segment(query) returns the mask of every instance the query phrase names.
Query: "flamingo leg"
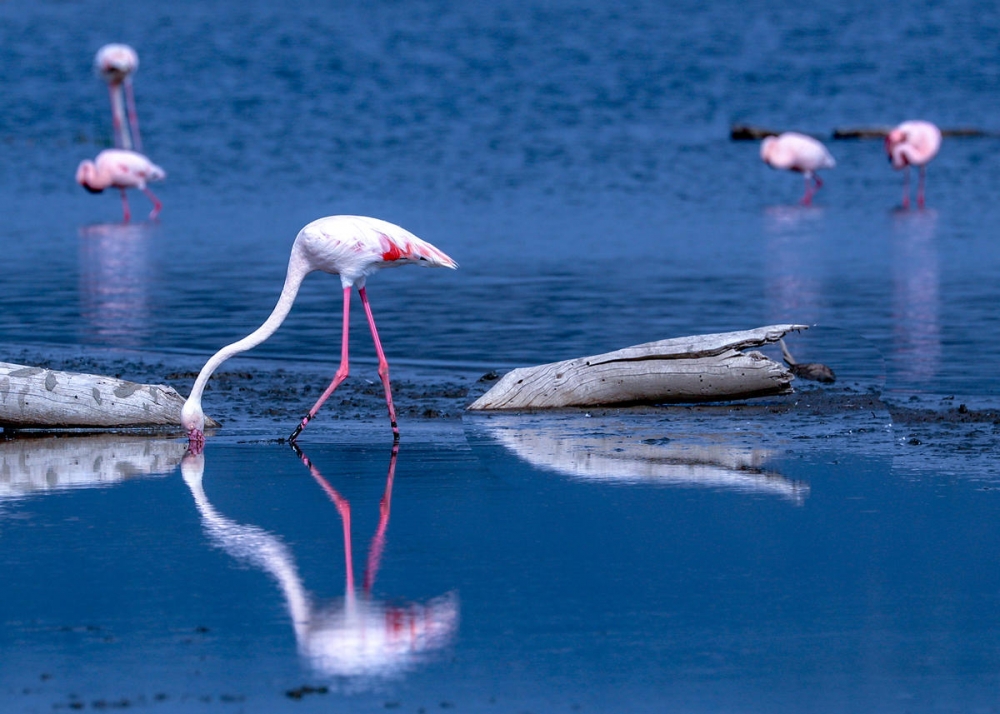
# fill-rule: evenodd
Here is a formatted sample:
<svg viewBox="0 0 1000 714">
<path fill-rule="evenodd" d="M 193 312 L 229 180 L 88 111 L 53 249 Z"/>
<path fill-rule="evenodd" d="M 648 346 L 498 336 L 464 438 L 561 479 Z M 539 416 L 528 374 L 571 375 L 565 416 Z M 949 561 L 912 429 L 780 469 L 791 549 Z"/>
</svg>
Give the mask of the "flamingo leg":
<svg viewBox="0 0 1000 714">
<path fill-rule="evenodd" d="M 292 446 L 302 462 L 309 470 L 314 479 L 326 493 L 336 507 L 342 521 L 345 555 L 346 579 L 346 589 L 349 594 L 353 594 L 354 583 L 351 537 L 351 516 L 349 502 L 339 494 L 321 474 L 297 445 L 293 441 Z"/>
<path fill-rule="evenodd" d="M 388 364 L 380 341 L 367 296 L 365 287 L 360 287 L 359 293 L 371 331 L 379 363 L 378 372 L 384 387 L 385 394 L 391 425 L 395 440 L 399 440 L 399 433 L 397 422 L 396 413 L 392 399 L 390 385 Z"/>
<path fill-rule="evenodd" d="M 294 442 L 302 431 L 316 414 L 322 405 L 349 374 L 349 361 L 348 356 L 349 328 L 350 324 L 349 320 L 351 288 L 345 286 L 343 294 L 343 318 L 342 341 L 341 363 L 330 384 L 312 408 L 289 437 L 289 442 Z"/>
<path fill-rule="evenodd" d="M 141 153 L 142 147 L 134 96 L 133 86 L 130 78 L 126 78 L 125 83 L 126 105 L 132 140 L 135 150 Z"/>
<path fill-rule="evenodd" d="M 926 166 L 919 166 L 917 196 L 917 204 L 919 208 L 925 208 L 925 182 Z"/>
<path fill-rule="evenodd" d="M 124 100 L 121 85 L 113 83 L 109 85 L 109 91 L 112 110 L 113 130 L 115 144 L 116 148 L 131 149 L 131 141 L 125 129 L 125 117 Z"/>
<path fill-rule="evenodd" d="M 379 566 L 381 558 L 385 545 L 385 537 L 389 520 L 391 505 L 392 490 L 399 447 L 399 443 L 394 441 L 391 454 L 385 490 L 380 503 L 380 513 L 378 527 L 371 544 L 363 582 L 363 590 L 366 595 L 370 595 Z"/>
<path fill-rule="evenodd" d="M 902 202 L 902 206 L 904 209 L 908 209 L 910 205 L 909 195 L 910 193 L 910 167 L 907 165 L 905 169 L 904 178 L 904 190 Z"/>
<path fill-rule="evenodd" d="M 126 190 L 123 188 L 120 190 L 122 202 L 124 218 L 123 222 L 128 223 L 131 217 L 129 205 L 127 199 Z"/>
<path fill-rule="evenodd" d="M 155 206 L 149 215 L 149 219 L 156 219 L 162 208 L 162 203 L 155 195 L 152 191 L 147 188 L 143 188 L 142 190 Z"/>
<path fill-rule="evenodd" d="M 805 192 L 801 200 L 801 205 L 807 206 L 811 204 L 811 199 L 815 192 L 812 179 L 813 175 L 807 172 L 804 174 L 805 178 Z"/>
</svg>

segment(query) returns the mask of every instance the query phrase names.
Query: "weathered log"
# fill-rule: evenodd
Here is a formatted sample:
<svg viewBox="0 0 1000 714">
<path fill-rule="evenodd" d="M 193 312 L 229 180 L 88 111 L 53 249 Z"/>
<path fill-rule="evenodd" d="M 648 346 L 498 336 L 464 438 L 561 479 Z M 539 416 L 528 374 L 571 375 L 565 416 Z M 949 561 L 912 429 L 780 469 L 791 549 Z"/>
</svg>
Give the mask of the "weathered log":
<svg viewBox="0 0 1000 714">
<path fill-rule="evenodd" d="M 0 362 L 0 427 L 7 429 L 88 429 L 180 426 L 180 411 L 185 400 L 170 386 L 141 384 L 107 376 L 51 370 L 38 367 Z M 206 426 L 215 427 L 219 424 L 209 419 Z"/>
<path fill-rule="evenodd" d="M 676 338 L 643 344 L 604 354 L 513 370 L 505 375 L 486 393 L 469 406 L 469 410 L 498 410 L 648 404 L 729 400 L 790 392 L 793 375 L 783 366 L 758 352 L 745 353 L 740 350 L 775 342 L 790 331 L 806 329 L 804 325 L 787 324 L 763 327 L 752 330 Z"/>
<path fill-rule="evenodd" d="M 188 449 L 184 442 L 174 439 L 104 433 L 81 436 L 48 436 L 41 438 L 18 438 L 0 442 L 0 499 L 22 497 L 27 495 L 52 492 L 71 488 L 102 487 L 135 477 L 170 473 L 176 469 Z"/>
<path fill-rule="evenodd" d="M 733 140 L 761 140 L 769 136 L 776 136 L 782 132 L 766 128 L 743 124 L 735 124 L 731 126 L 730 137 Z"/>
<path fill-rule="evenodd" d="M 836 127 L 833 132 L 833 138 L 838 140 L 849 139 L 883 139 L 894 127 L 886 124 L 886 126 Z M 996 133 L 972 127 L 941 128 L 942 137 L 984 137 L 995 136 Z"/>
</svg>

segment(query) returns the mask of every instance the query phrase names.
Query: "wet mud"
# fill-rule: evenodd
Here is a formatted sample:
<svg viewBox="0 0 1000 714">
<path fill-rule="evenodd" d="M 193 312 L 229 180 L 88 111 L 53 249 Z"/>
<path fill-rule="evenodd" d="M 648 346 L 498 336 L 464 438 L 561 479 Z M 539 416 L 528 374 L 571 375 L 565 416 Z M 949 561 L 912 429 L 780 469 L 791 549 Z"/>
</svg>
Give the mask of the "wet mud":
<svg viewBox="0 0 1000 714">
<path fill-rule="evenodd" d="M 1000 447 L 1000 409 L 982 405 L 968 406 L 961 397 L 883 395 L 879 390 L 856 383 L 825 385 L 796 379 L 793 394 L 736 401 L 690 405 L 648 406 L 558 410 L 563 414 L 666 415 L 674 419 L 719 417 L 765 419 L 769 416 L 792 416 L 799 426 L 839 421 L 857 414 L 887 414 L 900 447 L 923 450 L 928 456 L 945 457 L 949 454 L 986 455 Z M 296 364 L 293 370 L 287 362 L 244 359 L 232 369 L 222 369 L 213 376 L 204 395 L 204 409 L 227 429 L 272 431 L 281 435 L 310 408 L 328 384 L 337 366 L 316 363 Z M 405 365 L 393 368 L 391 381 L 394 401 L 401 422 L 422 422 L 431 427 L 435 421 L 459 421 L 466 412 L 466 407 L 493 385 L 503 371 L 413 367 Z M 8 358 L 15 362 L 53 369 L 98 373 L 141 382 L 164 383 L 188 395 L 202 361 L 188 356 L 129 356 L 118 353 L 75 353 L 52 351 L 45 353 L 26 348 Z M 352 421 L 375 422 L 386 417 L 384 392 L 373 365 L 360 363 L 321 409 L 316 423 Z"/>
</svg>

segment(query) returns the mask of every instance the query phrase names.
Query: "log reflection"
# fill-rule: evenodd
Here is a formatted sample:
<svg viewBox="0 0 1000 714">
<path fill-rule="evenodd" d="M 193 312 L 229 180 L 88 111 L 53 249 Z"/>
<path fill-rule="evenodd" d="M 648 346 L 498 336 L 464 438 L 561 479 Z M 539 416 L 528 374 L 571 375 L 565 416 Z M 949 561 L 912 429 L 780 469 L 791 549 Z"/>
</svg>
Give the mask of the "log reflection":
<svg viewBox="0 0 1000 714">
<path fill-rule="evenodd" d="M 447 645 L 458 627 L 458 598 L 452 593 L 421 603 L 388 604 L 372 597 L 372 590 L 383 553 L 391 508 L 391 496 L 398 451 L 397 444 L 392 450 L 385 489 L 380 506 L 379 523 L 371 544 L 361 589 L 355 586 L 351 541 L 350 504 L 330 484 L 304 454 L 297 452 L 313 477 L 335 505 L 343 526 L 345 565 L 345 596 L 330 603 L 317 603 L 305 588 L 290 550 L 278 537 L 256 526 L 236 523 L 218 512 L 209 501 L 203 487 L 204 454 L 187 454 L 180 469 L 201 515 L 205 531 L 211 541 L 235 558 L 267 572 L 276 580 L 284 596 L 295 634 L 300 654 L 316 672 L 327 677 L 343 679 L 346 689 L 363 689 L 378 681 L 399 676 L 418 665 L 426 655 Z"/>
<path fill-rule="evenodd" d="M 565 422 L 551 420 L 543 424 L 520 417 L 506 418 L 495 416 L 484 424 L 484 430 L 492 440 L 532 466 L 575 479 L 627 484 L 650 483 L 673 486 L 710 488 L 779 496 L 801 504 L 809 494 L 809 484 L 785 478 L 767 465 L 776 452 L 707 438 L 657 437 L 651 432 L 646 439 L 632 428 L 598 419 L 588 419 L 584 428 L 577 421 Z"/>
<path fill-rule="evenodd" d="M 174 471 L 185 453 L 185 445 L 173 439 L 111 434 L 30 437 L 21 434 L 17 438 L 0 440 L 0 499 L 13 498 L 74 488 L 107 486 L 131 478 L 149 475 L 162 475 Z"/>
</svg>

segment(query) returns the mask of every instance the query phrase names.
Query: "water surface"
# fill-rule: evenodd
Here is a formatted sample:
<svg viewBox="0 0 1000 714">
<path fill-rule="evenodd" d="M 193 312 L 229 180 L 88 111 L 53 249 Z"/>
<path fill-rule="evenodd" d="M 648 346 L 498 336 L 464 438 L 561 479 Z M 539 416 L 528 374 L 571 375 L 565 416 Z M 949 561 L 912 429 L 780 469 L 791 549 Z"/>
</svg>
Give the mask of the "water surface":
<svg viewBox="0 0 1000 714">
<path fill-rule="evenodd" d="M 1000 339 L 996 201 L 1000 13 L 973 0 L 882 8 L 851 1 L 836 8 L 786 3 L 571 3 L 529 0 L 460 5 L 421 0 L 297 5 L 226 1 L 163 3 L 0 3 L 0 78 L 7 103 L 0 114 L 3 280 L 0 290 L 0 337 L 7 359 L 172 384 L 185 393 L 209 353 L 256 328 L 274 306 L 295 232 L 320 215 L 372 214 L 404 226 L 454 256 L 460 271 L 387 271 L 372 278 L 369 292 L 397 384 L 403 440 L 393 463 L 367 328 L 355 309 L 351 382 L 310 427 L 301 445 L 314 471 L 276 437 L 285 436 L 332 374 L 339 349 L 340 286 L 330 276 L 310 276 L 285 326 L 251 355 L 226 364 L 205 405 L 226 422 L 199 461 L 184 460 L 184 442 L 170 436 L 0 441 L 1 697 L 5 711 L 77 708 L 386 711 L 990 711 L 998 706 L 996 534 L 997 375 L 988 362 Z M 840 377 L 835 388 L 746 405 L 458 419 L 483 372 L 607 351 L 654 339 L 788 322 L 814 326 L 788 341 L 799 360 L 827 362 Z M 929 171 L 927 210 L 900 211 L 902 177 L 890 170 L 879 141 L 827 141 L 837 161 L 813 207 L 799 207 L 800 178 L 764 168 L 755 143 L 728 140 L 734 121 L 830 136 L 835 126 L 890 125 L 910 117 L 987 131 L 976 138 L 948 138 Z M 95 49 L 110 40 L 132 43 L 141 55 L 136 91 L 145 151 L 167 170 L 161 220 L 121 226 L 118 197 L 89 195 L 72 182 L 75 165 L 111 143 L 106 91 L 90 68 Z M 149 205 L 133 191 L 132 212 L 141 219 Z"/>
</svg>

